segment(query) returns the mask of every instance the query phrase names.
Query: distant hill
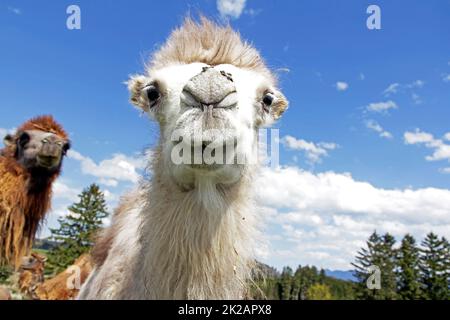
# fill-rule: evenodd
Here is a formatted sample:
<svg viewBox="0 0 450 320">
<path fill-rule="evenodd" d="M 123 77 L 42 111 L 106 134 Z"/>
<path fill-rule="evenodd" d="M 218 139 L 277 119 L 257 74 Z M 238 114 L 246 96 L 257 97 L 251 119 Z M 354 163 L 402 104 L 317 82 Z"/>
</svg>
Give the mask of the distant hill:
<svg viewBox="0 0 450 320">
<path fill-rule="evenodd" d="M 354 276 L 352 270 L 343 271 L 341 270 L 333 270 L 325 269 L 325 273 L 327 276 L 342 280 L 351 281 L 356 282 L 357 280 Z"/>
<path fill-rule="evenodd" d="M 33 249 L 48 250 L 50 250 L 58 246 L 59 245 L 55 242 L 47 239 L 37 239 L 34 241 L 33 248 Z"/>
</svg>

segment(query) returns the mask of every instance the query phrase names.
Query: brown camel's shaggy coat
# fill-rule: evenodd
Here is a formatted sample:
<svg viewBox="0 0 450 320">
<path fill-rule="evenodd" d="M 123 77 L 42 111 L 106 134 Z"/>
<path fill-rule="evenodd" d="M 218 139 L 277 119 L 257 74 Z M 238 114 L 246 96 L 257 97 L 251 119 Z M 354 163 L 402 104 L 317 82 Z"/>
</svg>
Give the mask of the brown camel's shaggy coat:
<svg viewBox="0 0 450 320">
<path fill-rule="evenodd" d="M 37 172 L 31 172 L 22 166 L 17 160 L 17 142 L 12 144 L 0 150 L 0 264 L 10 263 L 18 267 L 23 256 L 28 254 L 38 228 L 46 213 L 50 209 L 51 199 L 51 186 L 60 173 L 60 168 L 48 175 Z M 38 130 L 55 134 L 64 139 L 68 139 L 66 132 L 51 116 L 42 116 L 31 119 L 18 128 L 13 140 L 18 140 L 18 133 L 28 130 Z"/>
</svg>

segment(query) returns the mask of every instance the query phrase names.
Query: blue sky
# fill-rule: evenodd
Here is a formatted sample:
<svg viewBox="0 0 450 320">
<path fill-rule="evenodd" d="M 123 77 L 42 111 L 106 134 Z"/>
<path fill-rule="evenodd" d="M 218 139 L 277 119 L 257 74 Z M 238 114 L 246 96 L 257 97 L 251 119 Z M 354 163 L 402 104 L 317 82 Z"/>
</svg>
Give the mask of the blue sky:
<svg viewBox="0 0 450 320">
<path fill-rule="evenodd" d="M 144 163 L 137 155 L 146 147 L 154 145 L 159 130 L 128 103 L 128 94 L 124 82 L 131 73 L 142 72 L 144 62 L 189 12 L 194 15 L 201 13 L 218 20 L 226 20 L 260 51 L 271 68 L 278 72 L 282 89 L 290 101 L 290 107 L 276 127 L 280 129 L 282 167 L 278 170 L 265 169 L 262 176 L 260 205 L 267 218 L 265 232 L 266 244 L 261 244 L 261 259 L 277 267 L 309 263 L 331 268 L 348 268 L 355 251 L 374 229 L 391 232 L 398 237 L 408 231 L 421 238 L 425 232 L 433 230 L 444 236 L 450 237 L 450 133 L 450 54 L 450 1 L 330 1 L 221 0 L 177 1 L 5 1 L 0 4 L 0 133 L 5 133 L 33 115 L 52 113 L 71 133 L 74 151 L 65 163 L 63 175 L 56 186 L 54 208 L 46 226 L 55 226 L 56 219 L 84 186 L 100 181 L 113 208 L 121 193 L 132 187 Z M 381 31 L 366 28 L 367 8 L 371 3 L 381 7 Z M 81 7 L 81 30 L 68 30 L 66 9 L 71 3 Z M 280 196 L 273 187 L 279 183 L 284 192 Z"/>
</svg>

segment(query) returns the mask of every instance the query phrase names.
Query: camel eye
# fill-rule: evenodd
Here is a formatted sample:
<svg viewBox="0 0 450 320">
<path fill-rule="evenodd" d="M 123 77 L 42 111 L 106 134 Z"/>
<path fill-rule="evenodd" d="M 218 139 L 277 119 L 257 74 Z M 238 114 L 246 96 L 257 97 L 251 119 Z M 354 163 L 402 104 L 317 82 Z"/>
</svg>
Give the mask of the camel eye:
<svg viewBox="0 0 450 320">
<path fill-rule="evenodd" d="M 42 142 L 44 144 L 48 143 L 48 140 L 47 139 L 43 139 Z"/>
<path fill-rule="evenodd" d="M 158 89 L 155 85 L 149 85 L 144 89 L 146 90 L 146 94 L 150 103 L 150 107 L 153 107 L 159 99 L 161 95 Z"/>
<path fill-rule="evenodd" d="M 266 93 L 263 98 L 263 102 L 266 107 L 270 107 L 275 99 L 275 96 L 271 93 Z"/>
</svg>

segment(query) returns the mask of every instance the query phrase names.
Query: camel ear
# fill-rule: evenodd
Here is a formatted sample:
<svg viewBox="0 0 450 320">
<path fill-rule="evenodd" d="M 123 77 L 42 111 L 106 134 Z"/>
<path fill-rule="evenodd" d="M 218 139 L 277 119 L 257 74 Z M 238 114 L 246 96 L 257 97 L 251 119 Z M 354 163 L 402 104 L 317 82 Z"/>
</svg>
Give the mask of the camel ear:
<svg viewBox="0 0 450 320">
<path fill-rule="evenodd" d="M 132 75 L 127 83 L 130 94 L 130 101 L 132 104 L 146 112 L 149 110 L 149 105 L 148 101 L 143 94 L 143 89 L 148 82 L 150 82 L 148 78 L 142 75 Z"/>
<path fill-rule="evenodd" d="M 286 110 L 288 107 L 289 103 L 285 96 L 279 91 L 278 90 L 275 94 L 277 98 L 274 104 L 271 109 L 271 113 L 274 120 L 278 120 Z"/>
<path fill-rule="evenodd" d="M 271 105 L 263 108 L 263 117 L 258 117 L 256 123 L 257 127 L 270 127 L 275 122 L 280 119 L 288 107 L 289 103 L 285 96 L 278 90 L 273 88 L 269 91 L 275 96 Z"/>
<path fill-rule="evenodd" d="M 14 139 L 13 135 L 9 134 L 8 134 L 4 137 L 3 141 L 5 146 L 8 147 L 14 144 Z"/>
<path fill-rule="evenodd" d="M 70 151 L 71 146 L 71 142 L 69 139 L 63 146 L 63 155 L 66 155 L 68 151 L 69 149 Z"/>
</svg>

